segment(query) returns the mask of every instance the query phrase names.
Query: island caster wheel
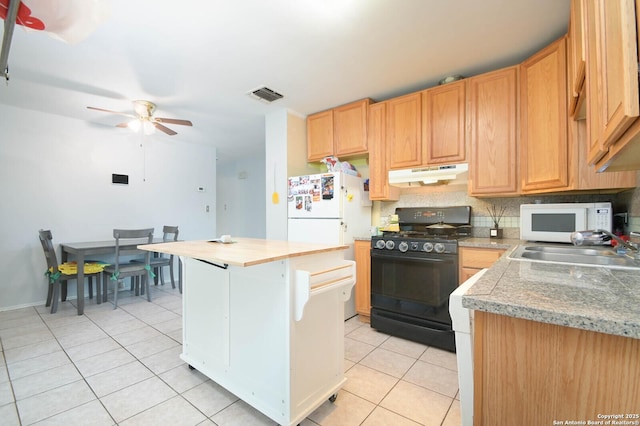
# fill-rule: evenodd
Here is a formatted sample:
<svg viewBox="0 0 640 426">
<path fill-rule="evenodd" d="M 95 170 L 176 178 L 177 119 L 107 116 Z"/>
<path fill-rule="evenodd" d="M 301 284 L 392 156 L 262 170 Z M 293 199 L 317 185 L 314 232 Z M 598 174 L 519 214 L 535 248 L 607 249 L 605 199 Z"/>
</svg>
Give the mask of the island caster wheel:
<svg viewBox="0 0 640 426">
<path fill-rule="evenodd" d="M 330 397 L 329 397 L 328 401 L 332 403 L 334 403 L 336 401 L 337 397 L 337 393 L 335 394 L 334 394 Z"/>
<path fill-rule="evenodd" d="M 188 367 L 190 370 L 195 370 L 195 366 L 194 368 L 193 366 L 189 364 Z"/>
</svg>

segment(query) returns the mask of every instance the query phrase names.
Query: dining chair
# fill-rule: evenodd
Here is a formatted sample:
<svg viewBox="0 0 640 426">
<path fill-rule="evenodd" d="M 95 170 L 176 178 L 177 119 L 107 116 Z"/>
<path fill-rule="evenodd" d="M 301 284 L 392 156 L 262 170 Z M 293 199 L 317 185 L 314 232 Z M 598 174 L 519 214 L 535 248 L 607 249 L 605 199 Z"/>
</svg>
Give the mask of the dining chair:
<svg viewBox="0 0 640 426">
<path fill-rule="evenodd" d="M 174 256 L 173 254 L 166 258 L 162 253 L 155 253 L 151 259 L 150 264 L 156 274 L 155 282 L 157 286 L 158 278 L 162 286 L 165 283 L 164 279 L 163 268 L 167 266 L 169 267 L 170 277 L 172 288 L 175 289 L 174 268 Z M 179 232 L 178 226 L 165 226 L 163 228 L 163 242 L 177 241 Z M 131 260 L 132 263 L 138 263 L 142 261 L 138 259 Z M 179 281 L 179 287 L 181 292 L 181 281 Z"/>
<path fill-rule="evenodd" d="M 58 300 L 60 296 L 60 286 L 62 281 L 77 280 L 77 265 L 73 262 L 66 262 L 59 265 L 52 240 L 52 234 L 50 230 L 39 230 L 39 237 L 47 263 L 47 269 L 45 274 L 48 278 L 49 283 L 46 304 L 47 307 L 51 306 L 51 313 L 56 313 L 58 305 Z M 84 274 L 88 281 L 89 298 L 93 299 L 93 277 L 96 281 L 97 303 L 100 304 L 102 300 L 100 292 L 100 280 L 104 266 L 94 263 L 86 262 L 84 266 Z M 77 282 L 77 287 L 84 286 L 84 281 L 82 282 Z"/>
<path fill-rule="evenodd" d="M 133 263 L 129 261 L 128 256 L 135 254 L 140 254 L 140 250 L 127 250 L 121 249 L 121 245 L 130 245 L 139 242 L 139 244 L 152 244 L 154 228 L 147 228 L 145 229 L 114 229 L 113 234 L 115 241 L 115 254 L 114 263 L 105 267 L 103 273 L 103 293 L 106 298 L 108 283 L 110 281 L 115 281 L 114 292 L 114 309 L 117 309 L 117 304 L 119 285 L 123 278 L 130 277 L 141 277 L 141 287 L 146 290 L 147 300 L 151 301 L 149 289 L 149 280 L 153 278 L 154 274 L 150 266 L 151 255 L 151 251 L 144 251 L 144 258 L 143 262 Z"/>
</svg>

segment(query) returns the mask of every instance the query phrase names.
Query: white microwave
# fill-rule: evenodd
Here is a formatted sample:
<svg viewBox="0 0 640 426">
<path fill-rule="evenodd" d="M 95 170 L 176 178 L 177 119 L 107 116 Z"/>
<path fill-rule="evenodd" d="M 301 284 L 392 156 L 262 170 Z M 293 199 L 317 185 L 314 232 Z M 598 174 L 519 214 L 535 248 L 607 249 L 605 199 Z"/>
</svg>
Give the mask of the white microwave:
<svg viewBox="0 0 640 426">
<path fill-rule="evenodd" d="M 521 204 L 520 209 L 520 239 L 533 241 L 571 243 L 570 234 L 577 231 L 601 229 L 611 232 L 613 219 L 612 206 L 610 202 L 599 202 L 597 203 L 569 203 L 547 204 Z"/>
</svg>

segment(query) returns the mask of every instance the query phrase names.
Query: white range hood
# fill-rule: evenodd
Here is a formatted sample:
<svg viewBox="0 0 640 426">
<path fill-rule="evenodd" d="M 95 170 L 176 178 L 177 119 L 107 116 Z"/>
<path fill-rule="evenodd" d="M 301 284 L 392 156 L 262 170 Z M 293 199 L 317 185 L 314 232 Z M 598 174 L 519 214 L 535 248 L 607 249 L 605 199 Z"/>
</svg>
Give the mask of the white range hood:
<svg viewBox="0 0 640 426">
<path fill-rule="evenodd" d="M 468 164 L 455 164 L 451 165 L 445 165 L 424 167 L 411 169 L 395 170 L 389 171 L 389 184 L 393 186 L 405 187 L 410 186 L 416 186 L 437 184 L 458 183 L 465 183 L 468 179 Z"/>
</svg>

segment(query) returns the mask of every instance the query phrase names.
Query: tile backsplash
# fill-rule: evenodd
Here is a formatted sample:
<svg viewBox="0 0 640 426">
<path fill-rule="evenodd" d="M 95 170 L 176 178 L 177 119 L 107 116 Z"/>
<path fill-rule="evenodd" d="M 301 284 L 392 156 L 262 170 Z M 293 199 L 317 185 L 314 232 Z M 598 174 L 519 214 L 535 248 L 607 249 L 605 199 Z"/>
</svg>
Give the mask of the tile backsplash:
<svg viewBox="0 0 640 426">
<path fill-rule="evenodd" d="M 397 202 L 374 202 L 373 209 L 372 224 L 377 225 L 381 223 L 381 218 L 394 213 L 396 207 L 435 207 L 469 205 L 472 209 L 472 223 L 474 237 L 488 237 L 490 229 L 493 225 L 488 209 L 493 204 L 506 207 L 504 215 L 500 221 L 500 227 L 504 229 L 503 234 L 504 238 L 519 238 L 520 205 L 538 202 L 546 203 L 593 202 L 612 201 L 614 213 L 623 212 L 629 212 L 629 217 L 625 232 L 634 231 L 640 232 L 640 188 L 616 194 L 587 194 L 540 195 L 524 197 L 496 198 L 476 198 L 470 196 L 464 191 L 428 193 L 420 194 L 413 193 L 403 194 Z"/>
</svg>

